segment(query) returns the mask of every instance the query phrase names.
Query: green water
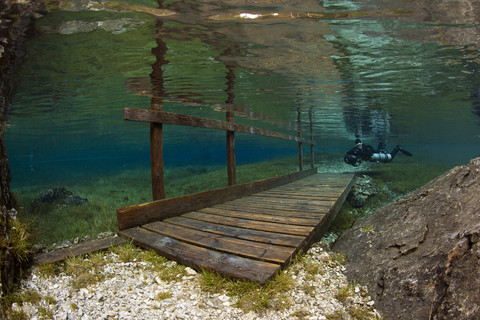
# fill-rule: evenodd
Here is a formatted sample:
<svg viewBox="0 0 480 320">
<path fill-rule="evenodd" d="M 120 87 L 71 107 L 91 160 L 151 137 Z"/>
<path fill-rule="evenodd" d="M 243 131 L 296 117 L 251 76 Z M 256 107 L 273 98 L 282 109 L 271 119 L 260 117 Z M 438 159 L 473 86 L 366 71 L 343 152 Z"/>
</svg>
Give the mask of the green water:
<svg viewBox="0 0 480 320">
<path fill-rule="evenodd" d="M 309 136 L 309 113 L 313 120 L 313 137 L 316 142 L 317 162 L 320 171 L 395 171 L 385 175 L 400 193 L 411 190 L 453 166 L 465 163 L 479 155 L 480 93 L 478 45 L 470 35 L 477 26 L 467 15 L 451 21 L 441 15 L 426 15 L 422 7 L 397 1 L 371 1 L 365 3 L 324 1 L 283 2 L 265 1 L 254 6 L 233 1 L 223 4 L 212 1 L 167 1 L 162 6 L 178 13 L 174 16 L 159 18 L 141 12 L 89 10 L 86 1 L 76 1 L 73 9 L 55 11 L 37 21 L 33 38 L 27 44 L 25 57 L 16 79 L 16 91 L 11 108 L 6 139 L 12 175 L 12 188 L 23 208 L 23 214 L 40 226 L 46 243 L 116 228 L 115 208 L 150 200 L 149 155 L 149 124 L 123 121 L 123 107 L 149 108 L 152 95 L 163 96 L 164 110 L 224 120 L 228 91 L 227 76 L 230 68 L 235 75 L 232 90 L 237 122 L 297 135 L 297 113 L 301 112 L 303 136 Z M 165 125 L 164 146 L 168 196 L 190 193 L 226 185 L 224 132 Z M 239 179 L 243 181 L 296 171 L 297 143 L 238 134 L 236 145 Z M 352 147 L 355 136 L 374 146 L 382 139 L 390 149 L 400 143 L 415 155 L 411 159 L 400 154 L 393 163 L 353 168 L 343 163 L 343 154 Z M 48 188 L 61 185 L 90 200 L 88 206 L 75 208 L 46 208 L 41 212 L 32 212 L 31 201 Z M 243 13 L 281 14 L 260 19 L 243 19 L 234 16 Z M 296 18 L 291 12 L 322 13 L 322 18 Z M 124 1 L 128 3 L 159 7 L 155 1 Z"/>
</svg>

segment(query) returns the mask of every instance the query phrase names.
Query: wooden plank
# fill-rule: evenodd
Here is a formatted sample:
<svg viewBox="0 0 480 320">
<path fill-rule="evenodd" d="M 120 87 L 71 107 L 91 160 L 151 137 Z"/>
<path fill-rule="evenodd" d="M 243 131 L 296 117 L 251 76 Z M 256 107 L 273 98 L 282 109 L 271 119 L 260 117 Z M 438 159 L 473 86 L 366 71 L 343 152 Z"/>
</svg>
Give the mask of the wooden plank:
<svg viewBox="0 0 480 320">
<path fill-rule="evenodd" d="M 302 171 L 303 169 L 303 155 L 302 138 L 302 134 L 301 115 L 301 110 L 299 106 L 297 109 L 297 132 L 299 141 L 298 146 L 299 167 L 299 170 Z"/>
<path fill-rule="evenodd" d="M 200 271 L 202 268 L 220 273 L 234 278 L 251 280 L 260 283 L 264 283 L 273 276 L 279 267 L 279 265 L 262 261 L 254 260 L 241 257 L 216 251 L 185 243 L 168 237 L 162 236 L 154 232 L 138 227 L 130 229 L 127 229 L 120 232 L 121 235 L 130 239 L 138 245 L 146 248 L 155 250 L 163 256 Z"/>
<path fill-rule="evenodd" d="M 282 216 L 270 214 L 255 213 L 249 212 L 243 212 L 239 210 L 228 210 L 217 208 L 212 207 L 208 208 L 205 208 L 198 211 L 203 213 L 214 214 L 230 217 L 243 218 L 253 220 L 264 221 L 276 223 L 289 224 L 293 225 L 316 226 L 318 223 L 318 219 L 308 218 L 301 218 L 289 216 Z"/>
<path fill-rule="evenodd" d="M 298 248 L 303 251 L 305 248 L 309 248 L 314 241 L 318 241 L 327 231 L 331 224 L 334 220 L 339 211 L 347 197 L 353 185 L 354 179 L 355 174 L 343 174 L 344 181 L 346 181 L 345 188 L 344 186 L 343 191 L 334 204 L 329 210 L 328 214 L 325 217 L 317 226 L 312 234 L 312 237 L 309 237 L 302 247 Z"/>
<path fill-rule="evenodd" d="M 37 263 L 41 265 L 41 264 L 52 263 L 64 260 L 65 258 L 74 256 L 78 256 L 97 251 L 105 250 L 113 246 L 120 245 L 126 241 L 120 237 L 113 237 L 109 238 L 101 239 L 89 241 L 72 246 L 68 248 L 64 248 L 37 255 L 36 258 Z"/>
<path fill-rule="evenodd" d="M 213 207 L 226 210 L 235 210 L 245 212 L 260 213 L 265 214 L 278 215 L 288 217 L 308 218 L 317 219 L 321 219 L 324 214 L 328 212 L 329 207 L 321 208 L 314 212 L 305 212 L 299 211 L 281 210 L 281 211 L 274 209 L 268 208 L 264 208 L 244 205 L 240 207 L 236 205 L 233 205 L 229 203 L 217 205 Z"/>
<path fill-rule="evenodd" d="M 325 198 L 321 199 L 317 198 L 305 200 L 305 199 L 292 198 L 288 195 L 279 196 L 275 197 L 267 195 L 259 194 L 254 194 L 256 195 L 251 195 L 247 197 L 232 201 L 233 202 L 239 202 L 243 203 L 246 202 L 263 203 L 268 204 L 268 203 L 280 205 L 299 206 L 307 206 L 324 205 L 331 202 L 334 203 L 338 197 L 336 198 Z"/>
<path fill-rule="evenodd" d="M 304 142 L 310 144 L 316 144 L 312 141 L 308 141 L 304 139 L 294 136 L 259 128 L 218 120 L 167 112 L 141 109 L 124 108 L 124 120 L 157 123 L 170 124 L 197 127 L 236 132 L 264 136 L 299 142 Z"/>
<path fill-rule="evenodd" d="M 308 201 L 325 200 L 329 200 L 338 198 L 338 196 L 334 196 L 330 195 L 329 196 L 319 195 L 307 194 L 297 193 L 293 193 L 289 192 L 288 194 L 288 198 L 291 199 L 295 199 Z M 268 197 L 273 199 L 278 198 L 283 198 L 285 197 L 285 193 L 275 192 L 267 192 L 265 191 L 254 195 L 260 197 Z"/>
<path fill-rule="evenodd" d="M 187 227 L 208 232 L 219 234 L 235 238 L 249 240 L 259 242 L 284 246 L 297 247 L 304 241 L 304 237 L 284 234 L 279 234 L 271 232 L 261 231 L 229 226 L 189 219 L 182 216 L 170 218 L 165 220 L 165 222 Z"/>
<path fill-rule="evenodd" d="M 336 202 L 332 200 L 326 201 L 325 200 L 325 204 L 321 205 L 322 204 L 312 205 L 299 205 L 277 204 L 257 201 L 253 201 L 246 199 L 242 199 L 242 201 L 238 200 L 231 201 L 230 204 L 239 207 L 248 207 L 261 208 L 274 209 L 284 211 L 299 211 L 304 212 L 319 213 L 322 208 L 329 208 Z"/>
<path fill-rule="evenodd" d="M 294 249 L 291 247 L 278 246 L 239 239 L 229 237 L 212 233 L 200 231 L 193 229 L 158 221 L 141 227 L 172 238 L 203 247 L 234 254 L 249 258 L 276 263 L 281 263 L 290 257 Z"/>
<path fill-rule="evenodd" d="M 288 225 L 282 224 L 265 222 L 245 219 L 237 218 L 232 218 L 215 215 L 207 214 L 199 212 L 190 212 L 181 216 L 188 218 L 202 221 L 230 226 L 234 226 L 248 229 L 266 231 L 285 234 L 305 236 L 309 234 L 313 229 L 313 227 L 309 226 Z"/>
<path fill-rule="evenodd" d="M 237 198 L 266 190 L 310 175 L 316 172 L 315 168 L 278 177 L 212 190 L 194 194 L 161 200 L 119 208 L 117 210 L 117 218 L 119 229 L 121 230 L 149 223 L 155 221 L 179 215 L 188 212 L 197 210 Z"/>
<path fill-rule="evenodd" d="M 226 131 L 226 137 L 227 159 L 227 166 L 228 186 L 232 186 L 236 184 L 236 166 L 235 143 L 235 132 L 231 131 Z M 230 112 L 227 112 L 227 119 L 229 119 L 229 116 L 233 118 L 233 115 L 232 116 Z M 231 120 L 226 120 L 233 123 L 233 119 Z"/>
</svg>

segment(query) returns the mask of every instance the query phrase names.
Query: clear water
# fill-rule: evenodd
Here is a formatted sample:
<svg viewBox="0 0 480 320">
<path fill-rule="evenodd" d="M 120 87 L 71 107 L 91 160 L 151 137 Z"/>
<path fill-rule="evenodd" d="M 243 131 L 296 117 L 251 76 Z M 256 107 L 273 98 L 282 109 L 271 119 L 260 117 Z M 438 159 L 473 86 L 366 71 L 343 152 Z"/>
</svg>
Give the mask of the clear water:
<svg viewBox="0 0 480 320">
<path fill-rule="evenodd" d="M 232 0 L 223 2 L 203 0 L 194 2 L 168 1 L 163 6 L 178 13 L 158 20 L 146 13 L 87 10 L 87 1 L 75 1 L 75 10 L 59 10 L 37 21 L 35 37 L 27 43 L 27 53 L 16 80 L 16 91 L 10 112 L 9 127 L 6 136 L 14 191 L 30 186 L 68 185 L 132 169 L 149 167 L 149 124 L 127 122 L 122 119 L 123 107 L 149 108 L 152 94 L 163 90 L 164 110 L 224 120 L 224 110 L 227 99 L 227 65 L 234 66 L 233 93 L 238 122 L 296 135 L 297 129 L 297 111 L 302 113 L 304 137 L 309 135 L 308 116 L 312 113 L 316 153 L 332 153 L 331 162 L 344 171 L 343 156 L 357 136 L 375 146 L 381 139 L 391 147 L 399 143 L 414 154 L 413 159 L 399 155 L 394 162 L 460 165 L 480 155 L 480 89 L 478 41 L 478 25 L 471 12 L 439 7 L 433 10 L 427 6 L 401 1 L 270 1 L 249 2 Z M 164 154 L 166 169 L 194 165 L 225 165 L 225 132 L 171 126 L 166 126 Z M 237 139 L 237 162 L 242 164 L 296 155 L 296 143 L 238 134 Z M 258 19 L 236 18 L 241 12 L 267 15 Z M 159 4 L 151 0 L 124 1 L 156 8 Z M 163 72 L 163 83 L 150 74 L 159 64 Z M 455 16 L 442 15 L 443 8 Z M 153 49 L 160 45 L 166 45 L 166 50 Z"/>
</svg>

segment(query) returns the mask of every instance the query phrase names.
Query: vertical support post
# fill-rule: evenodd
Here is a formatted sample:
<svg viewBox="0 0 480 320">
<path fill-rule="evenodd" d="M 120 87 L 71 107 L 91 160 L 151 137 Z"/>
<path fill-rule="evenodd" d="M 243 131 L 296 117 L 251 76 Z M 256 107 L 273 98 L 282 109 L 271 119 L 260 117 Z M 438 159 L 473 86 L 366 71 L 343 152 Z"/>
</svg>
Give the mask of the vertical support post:
<svg viewBox="0 0 480 320">
<path fill-rule="evenodd" d="M 313 115 L 312 106 L 309 110 L 309 116 L 310 134 L 310 142 L 311 140 L 310 149 L 310 165 L 313 170 L 314 166 L 314 154 L 313 135 Z"/>
<path fill-rule="evenodd" d="M 158 123 L 150 123 L 150 156 L 152 188 L 152 196 L 153 200 L 165 199 L 164 171 L 163 162 L 163 125 Z M 161 98 L 152 97 L 151 106 L 151 110 L 160 111 L 162 110 L 162 103 Z"/>
<path fill-rule="evenodd" d="M 151 168 L 152 194 L 153 200 L 165 199 L 164 171 L 163 154 L 163 125 L 156 123 L 150 123 L 150 158 Z M 157 47 L 152 49 L 152 54 L 156 57 L 156 61 L 152 66 L 153 71 L 150 75 L 151 79 L 152 87 L 151 110 L 157 111 L 161 111 L 163 107 L 164 86 L 163 73 L 163 66 L 169 62 L 165 58 L 167 47 L 165 43 L 160 39 L 156 39 Z M 159 31 L 163 24 L 162 20 L 157 20 L 156 27 Z"/>
<path fill-rule="evenodd" d="M 226 131 L 227 162 L 228 185 L 231 186 L 236 184 L 236 166 L 235 143 L 235 131 Z M 227 81 L 227 87 L 226 92 L 228 96 L 226 102 L 227 106 L 226 119 L 227 122 L 234 122 L 234 114 L 231 108 L 231 104 L 233 104 L 234 99 L 234 95 L 233 90 L 235 77 L 234 70 L 233 66 L 227 66 L 228 72 L 226 77 Z"/>
<path fill-rule="evenodd" d="M 301 140 L 302 139 L 302 135 L 301 118 L 301 110 L 299 106 L 297 109 L 297 126 L 298 136 Z M 299 171 L 302 171 L 303 169 L 303 152 L 302 143 L 300 140 L 298 145 L 299 151 Z"/>
</svg>

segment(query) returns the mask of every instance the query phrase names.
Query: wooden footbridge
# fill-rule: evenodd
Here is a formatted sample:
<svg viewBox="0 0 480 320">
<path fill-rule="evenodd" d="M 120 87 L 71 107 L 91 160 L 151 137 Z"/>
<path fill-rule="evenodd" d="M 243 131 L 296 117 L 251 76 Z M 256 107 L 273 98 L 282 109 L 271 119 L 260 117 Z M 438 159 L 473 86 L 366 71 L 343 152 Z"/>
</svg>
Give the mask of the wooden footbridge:
<svg viewBox="0 0 480 320">
<path fill-rule="evenodd" d="M 202 268 L 215 271 L 233 277 L 264 283 L 283 267 L 301 250 L 307 249 L 314 240 L 325 232 L 346 198 L 352 183 L 353 174 L 319 174 L 309 170 L 300 173 L 222 189 L 176 198 L 162 200 L 140 205 L 117 209 L 121 236 L 131 239 L 137 245 L 155 250 L 164 256 L 196 269 Z M 239 192 L 250 195 L 235 199 Z M 281 184 L 296 178 L 302 178 L 289 183 Z"/>
<path fill-rule="evenodd" d="M 325 232 L 342 205 L 351 187 L 354 174 L 318 174 L 314 166 L 313 141 L 302 138 L 300 110 L 298 114 L 298 136 L 292 136 L 233 123 L 233 111 L 226 111 L 226 121 L 215 120 L 172 113 L 162 111 L 158 99 L 152 98 L 152 110 L 134 109 L 125 109 L 123 117 L 127 120 L 149 122 L 151 126 L 151 153 L 152 187 L 154 201 L 116 209 L 120 235 L 143 247 L 153 249 L 164 256 L 194 268 L 212 270 L 231 277 L 251 280 L 263 284 L 281 268 L 286 266 L 297 253 L 308 248 L 314 240 Z M 226 131 L 228 187 L 164 200 L 165 193 L 163 179 L 162 124 L 186 125 Z M 299 171 L 284 176 L 242 184 L 236 184 L 235 150 L 235 132 L 278 138 L 298 142 Z M 310 143 L 310 169 L 303 170 L 303 143 Z M 313 127 L 310 120 L 310 135 Z"/>
</svg>

